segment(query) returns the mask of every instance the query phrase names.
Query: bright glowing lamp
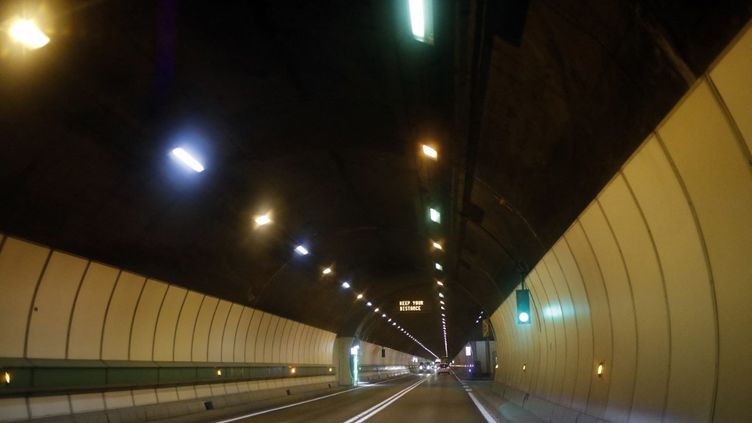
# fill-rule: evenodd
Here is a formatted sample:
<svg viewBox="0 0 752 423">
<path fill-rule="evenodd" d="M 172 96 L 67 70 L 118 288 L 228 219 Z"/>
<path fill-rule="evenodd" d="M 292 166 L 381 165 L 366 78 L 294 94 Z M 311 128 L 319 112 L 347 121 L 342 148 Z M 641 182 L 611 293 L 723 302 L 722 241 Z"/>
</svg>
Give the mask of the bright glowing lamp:
<svg viewBox="0 0 752 423">
<path fill-rule="evenodd" d="M 205 169 L 203 165 L 200 162 L 184 149 L 180 147 L 174 148 L 171 152 L 172 156 L 188 167 L 194 171 L 198 173 L 203 172 Z"/>
<path fill-rule="evenodd" d="M 32 20 L 18 18 L 12 23 L 9 29 L 9 33 L 13 39 L 31 49 L 37 49 L 42 47 L 49 43 L 50 39 L 42 32 Z"/>
</svg>

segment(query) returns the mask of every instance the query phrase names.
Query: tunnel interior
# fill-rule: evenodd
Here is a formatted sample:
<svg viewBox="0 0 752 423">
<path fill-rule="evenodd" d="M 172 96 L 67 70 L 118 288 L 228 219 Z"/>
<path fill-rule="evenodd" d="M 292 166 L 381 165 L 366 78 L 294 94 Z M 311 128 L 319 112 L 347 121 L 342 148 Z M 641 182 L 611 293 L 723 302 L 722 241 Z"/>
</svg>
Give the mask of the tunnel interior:
<svg viewBox="0 0 752 423">
<path fill-rule="evenodd" d="M 148 385 L 159 402 L 159 388 L 229 377 L 285 389 L 291 377 L 317 384 L 343 383 L 349 365 L 341 360 L 358 340 L 363 373 L 376 378 L 392 367 L 422 360 L 451 360 L 489 324 L 495 336 L 494 377 L 509 398 L 528 398 L 536 416 L 576 413 L 605 421 L 743 421 L 743 405 L 752 392 L 737 382 L 752 377 L 749 363 L 752 235 L 752 119 L 750 2 L 600 1 L 430 1 L 429 37 L 416 37 L 407 1 L 304 2 L 103 1 L 9 1 L 0 7 L 0 138 L 0 288 L 9 303 L 0 309 L 0 369 L 15 369 L 15 385 L 0 386 L 0 409 L 20 419 L 36 418 L 59 406 L 28 399 L 57 368 L 71 365 L 91 369 L 91 387 L 125 374 L 151 382 L 127 387 L 134 392 Z M 18 16 L 31 16 L 50 38 L 43 48 L 28 49 L 6 35 Z M 530 322 L 519 323 L 515 289 L 530 289 Z M 203 168 L 198 173 L 176 158 L 176 147 L 196 157 Z M 100 403 L 120 401 L 112 391 Z M 68 414 L 76 412 L 69 392 Z M 181 362 L 181 372 L 164 370 Z"/>
</svg>

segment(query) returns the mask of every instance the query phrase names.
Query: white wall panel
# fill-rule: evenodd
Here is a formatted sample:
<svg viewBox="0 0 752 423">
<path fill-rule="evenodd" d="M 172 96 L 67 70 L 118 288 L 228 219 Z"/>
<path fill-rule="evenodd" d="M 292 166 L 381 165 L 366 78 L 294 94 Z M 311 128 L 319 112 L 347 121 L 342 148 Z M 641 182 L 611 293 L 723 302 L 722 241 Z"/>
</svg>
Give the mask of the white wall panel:
<svg viewBox="0 0 752 423">
<path fill-rule="evenodd" d="M 703 81 L 687 97 L 658 131 L 684 182 L 702 231 L 709 258 L 717 302 L 719 334 L 719 363 L 718 388 L 715 407 L 715 419 L 719 421 L 738 421 L 748 418 L 747 404 L 752 398 L 752 385 L 738 382 L 752 380 L 752 364 L 748 358 L 752 349 L 752 314 L 749 309 L 752 302 L 752 261 L 749 256 L 752 249 L 752 168 L 742 144 L 735 134 L 708 84 Z"/>
<path fill-rule="evenodd" d="M 100 355 L 102 335 L 107 308 L 114 286 L 119 274 L 119 270 L 96 262 L 91 262 L 82 281 L 74 307 L 70 325 L 67 357 L 73 359 L 99 359 Z"/>
<path fill-rule="evenodd" d="M 154 348 L 154 339 L 158 315 L 168 287 L 165 283 L 152 279 L 148 279 L 142 291 L 136 310 L 131 331 L 130 348 L 129 360 L 152 360 L 152 356 Z"/>
<path fill-rule="evenodd" d="M 294 363 L 301 363 L 300 354 L 300 337 L 302 329 L 302 325 L 298 322 L 294 322 L 293 330 L 291 335 L 292 337 L 292 356 L 290 361 Z"/>
<path fill-rule="evenodd" d="M 102 342 L 102 359 L 109 360 L 128 360 L 130 333 L 136 306 L 146 279 L 141 276 L 127 272 L 121 272 L 110 300 L 106 316 Z"/>
<path fill-rule="evenodd" d="M 208 361 L 208 350 L 209 334 L 213 318 L 219 302 L 217 298 L 206 296 L 201 305 L 194 327 L 192 338 L 193 345 L 191 359 L 193 361 Z"/>
<path fill-rule="evenodd" d="M 186 296 L 179 314 L 175 335 L 174 348 L 174 361 L 190 362 L 192 358 L 193 340 L 195 327 L 201 305 L 206 297 L 202 294 L 193 291 L 189 291 Z"/>
<path fill-rule="evenodd" d="M 229 313 L 232 303 L 225 300 L 220 300 L 213 317 L 209 336 L 208 353 L 208 361 L 213 362 L 218 362 L 222 361 L 222 349 L 223 337 Z"/>
<path fill-rule="evenodd" d="M 145 405 L 156 404 L 158 401 L 155 389 L 140 389 L 136 390 L 132 390 L 132 393 L 131 393 L 134 405 L 139 406 Z"/>
<path fill-rule="evenodd" d="M 244 308 L 241 304 L 232 303 L 226 322 L 224 329 L 224 333 L 222 337 L 222 362 L 234 362 L 235 343 L 238 342 L 237 337 L 238 325 Z"/>
<path fill-rule="evenodd" d="M 285 318 L 285 326 L 281 338 L 281 349 L 280 354 L 279 361 L 283 363 L 293 363 L 292 354 L 292 341 L 291 334 L 294 327 L 294 322 Z"/>
<path fill-rule="evenodd" d="M 169 387 L 165 388 L 160 388 L 156 389 L 156 393 L 158 402 L 161 403 L 173 402 L 178 400 L 177 392 L 175 387 Z"/>
<path fill-rule="evenodd" d="M 50 251 L 46 248 L 8 237 L 3 244 L 0 253 L 0 292 L 7 293 L 12 293 L 12 301 L 5 301 L 0 310 L 0 357 L 23 357 L 25 352 L 26 329 L 34 293 Z"/>
<path fill-rule="evenodd" d="M 269 327 L 273 316 L 267 313 L 263 313 L 260 320 L 259 326 L 257 330 L 256 336 L 254 340 L 254 362 L 267 363 L 264 358 L 264 346 L 266 342 L 266 338 Z"/>
<path fill-rule="evenodd" d="M 64 359 L 66 355 L 66 347 L 69 323 L 74 301 L 85 270 L 88 264 L 86 260 L 67 254 L 55 251 L 51 256 L 37 288 L 37 292 L 33 301 L 30 319 L 27 343 L 27 358 L 51 358 Z"/>
<path fill-rule="evenodd" d="M 688 202 L 666 156 L 655 138 L 651 136 L 624 169 L 624 174 L 646 219 L 650 232 L 654 238 L 665 280 L 671 331 L 670 348 L 671 353 L 666 411 L 667 421 L 707 422 L 713 397 L 715 366 L 715 322 L 708 271 L 699 235 L 694 223 L 691 210 Z"/>
<path fill-rule="evenodd" d="M 178 399 L 181 400 L 185 400 L 192 399 L 196 398 L 196 392 L 194 387 L 192 386 L 179 386 L 175 389 L 177 390 Z"/>
<path fill-rule="evenodd" d="M 187 290 L 174 285 L 170 285 L 167 290 L 158 315 L 154 340 L 153 360 L 158 361 L 174 361 L 175 336 L 178 319 L 187 295 Z"/>
</svg>

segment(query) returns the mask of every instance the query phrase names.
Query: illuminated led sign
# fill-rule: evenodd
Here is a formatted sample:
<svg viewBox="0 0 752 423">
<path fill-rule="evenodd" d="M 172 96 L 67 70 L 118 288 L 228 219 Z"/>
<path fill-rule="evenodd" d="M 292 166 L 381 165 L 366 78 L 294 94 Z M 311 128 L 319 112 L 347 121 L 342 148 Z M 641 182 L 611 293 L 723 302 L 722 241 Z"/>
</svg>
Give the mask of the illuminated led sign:
<svg viewBox="0 0 752 423">
<path fill-rule="evenodd" d="M 423 307 L 424 307 L 424 300 L 400 300 L 398 303 L 398 311 L 403 312 L 419 312 L 424 311 Z"/>
</svg>

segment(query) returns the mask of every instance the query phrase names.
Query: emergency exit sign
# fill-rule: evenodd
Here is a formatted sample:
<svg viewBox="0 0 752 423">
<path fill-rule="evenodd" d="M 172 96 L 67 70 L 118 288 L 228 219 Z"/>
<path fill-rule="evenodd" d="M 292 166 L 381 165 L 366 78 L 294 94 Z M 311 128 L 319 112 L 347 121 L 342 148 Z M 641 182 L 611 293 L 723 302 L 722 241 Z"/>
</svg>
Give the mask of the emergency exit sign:
<svg viewBox="0 0 752 423">
<path fill-rule="evenodd" d="M 424 300 L 400 300 L 398 303 L 398 311 L 403 312 L 419 312 L 423 311 L 424 304 Z"/>
</svg>

